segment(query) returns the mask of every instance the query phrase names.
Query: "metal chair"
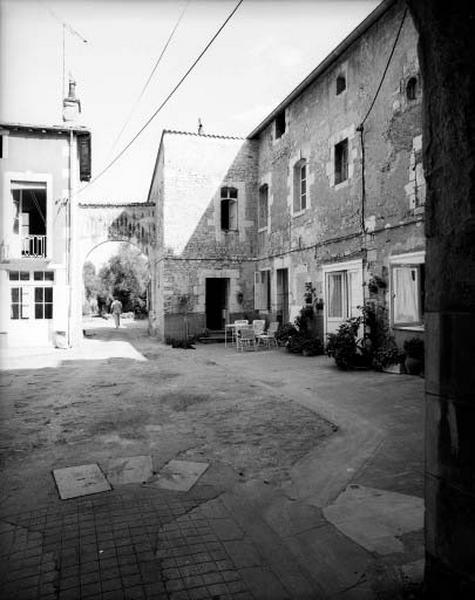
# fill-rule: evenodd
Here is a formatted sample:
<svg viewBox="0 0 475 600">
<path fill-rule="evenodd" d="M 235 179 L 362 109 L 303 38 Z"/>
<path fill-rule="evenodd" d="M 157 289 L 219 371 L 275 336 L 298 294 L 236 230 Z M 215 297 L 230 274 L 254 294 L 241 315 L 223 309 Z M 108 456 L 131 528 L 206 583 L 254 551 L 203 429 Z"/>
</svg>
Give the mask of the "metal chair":
<svg viewBox="0 0 475 600">
<path fill-rule="evenodd" d="M 236 341 L 237 343 L 237 351 L 242 350 L 250 348 L 256 349 L 256 336 L 253 327 L 248 325 L 249 326 L 244 326 L 238 330 Z"/>
<path fill-rule="evenodd" d="M 260 335 L 264 333 L 265 329 L 265 320 L 253 320 L 252 325 L 253 328 L 256 336 L 256 338 Z"/>
<path fill-rule="evenodd" d="M 237 339 L 238 333 L 240 329 L 239 325 L 248 326 L 250 322 L 246 319 L 242 319 L 240 320 L 235 320 L 233 323 L 234 327 L 232 329 L 232 344 L 237 344 Z"/>
<path fill-rule="evenodd" d="M 277 346 L 277 341 L 275 337 L 275 333 L 276 333 L 280 324 L 276 321 L 270 323 L 268 328 L 266 332 L 261 334 L 257 337 L 257 341 L 258 345 L 262 342 L 266 348 L 270 350 L 271 346 Z"/>
</svg>

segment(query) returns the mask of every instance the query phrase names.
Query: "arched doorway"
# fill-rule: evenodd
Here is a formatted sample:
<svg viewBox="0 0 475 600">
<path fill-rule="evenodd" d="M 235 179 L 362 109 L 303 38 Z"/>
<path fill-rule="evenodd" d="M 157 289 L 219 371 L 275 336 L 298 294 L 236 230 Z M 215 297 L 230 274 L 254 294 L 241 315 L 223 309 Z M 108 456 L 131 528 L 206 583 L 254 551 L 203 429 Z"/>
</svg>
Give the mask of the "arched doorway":
<svg viewBox="0 0 475 600">
<path fill-rule="evenodd" d="M 150 263 L 148 258 L 137 245 L 127 240 L 101 242 L 93 247 L 86 255 L 82 266 L 83 284 L 82 312 L 83 316 L 103 316 L 108 314 L 111 302 L 114 297 L 121 302 L 124 314 L 129 314 L 136 319 L 146 319 L 150 308 Z"/>
</svg>

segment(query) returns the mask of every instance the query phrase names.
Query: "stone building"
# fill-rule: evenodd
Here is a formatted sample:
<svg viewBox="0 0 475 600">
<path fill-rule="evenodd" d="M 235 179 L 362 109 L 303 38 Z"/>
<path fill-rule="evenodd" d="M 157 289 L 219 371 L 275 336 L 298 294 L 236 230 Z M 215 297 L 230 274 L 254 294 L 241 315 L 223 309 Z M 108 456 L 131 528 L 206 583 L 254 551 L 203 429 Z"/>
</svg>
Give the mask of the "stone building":
<svg viewBox="0 0 475 600">
<path fill-rule="evenodd" d="M 190 333 L 221 328 L 225 322 L 241 316 L 291 322 L 302 307 L 306 291 L 312 291 L 321 336 L 334 331 L 345 318 L 359 314 L 359 307 L 370 298 L 387 307 L 392 330 L 398 339 L 423 333 L 425 184 L 422 166 L 421 82 L 417 54 L 417 33 L 403 2 L 386 0 L 358 27 L 245 139 L 164 131 L 148 198 L 157 205 L 156 326 L 160 336 L 173 337 L 182 325 L 184 313 Z"/>
<path fill-rule="evenodd" d="M 0 179 L 2 188 L 0 240 L 0 282 L 1 298 L 0 321 L 0 341 L 5 346 L 72 345 L 80 336 L 80 284 L 74 256 L 75 248 L 75 213 L 73 196 L 79 181 L 89 181 L 91 173 L 90 150 L 91 135 L 85 127 L 70 122 L 60 125 L 0 124 Z M 74 94 L 74 82 L 70 82 L 70 95 L 64 100 L 65 122 L 73 117 L 78 102 Z"/>
</svg>

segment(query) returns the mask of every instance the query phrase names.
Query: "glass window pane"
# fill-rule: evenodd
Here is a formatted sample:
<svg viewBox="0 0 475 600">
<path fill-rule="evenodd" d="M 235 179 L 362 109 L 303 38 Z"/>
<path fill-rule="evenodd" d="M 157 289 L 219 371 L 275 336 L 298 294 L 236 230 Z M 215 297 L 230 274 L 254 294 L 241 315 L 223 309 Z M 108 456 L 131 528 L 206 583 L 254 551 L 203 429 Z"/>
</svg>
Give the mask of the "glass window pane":
<svg viewBox="0 0 475 600">
<path fill-rule="evenodd" d="M 40 271 L 35 271 L 34 274 L 34 280 L 43 280 L 44 276 L 44 272 Z"/>
<path fill-rule="evenodd" d="M 45 307 L 45 319 L 52 319 L 53 313 L 53 305 L 51 304 L 46 304 Z"/>
<path fill-rule="evenodd" d="M 43 319 L 43 305 L 41 304 L 35 304 L 35 319 Z"/>
<path fill-rule="evenodd" d="M 44 272 L 44 276 L 45 280 L 50 281 L 54 281 L 54 272 L 52 271 L 46 271 L 48 272 Z"/>
<path fill-rule="evenodd" d="M 11 291 L 11 301 L 14 302 L 19 302 L 20 294 L 20 288 L 12 288 Z"/>
<path fill-rule="evenodd" d="M 329 299 L 328 316 L 335 318 L 343 318 L 343 298 L 342 273 L 335 273 L 333 274 L 329 274 Z"/>
<path fill-rule="evenodd" d="M 18 320 L 19 318 L 19 305 L 17 304 L 12 304 L 11 307 L 11 319 Z"/>
<path fill-rule="evenodd" d="M 221 198 L 227 198 L 228 196 L 228 188 L 224 187 L 222 188 L 221 189 Z"/>
<path fill-rule="evenodd" d="M 45 302 L 52 302 L 53 300 L 53 288 L 51 287 L 47 287 L 49 288 L 44 288 L 44 298 Z"/>
<path fill-rule="evenodd" d="M 418 308 L 418 285 L 417 268 L 411 267 L 397 267 L 393 269 L 394 301 L 394 323 L 414 323 L 419 321 Z"/>
<path fill-rule="evenodd" d="M 230 198 L 237 199 L 238 194 L 237 189 L 233 188 L 230 188 L 229 191 Z"/>
<path fill-rule="evenodd" d="M 19 272 L 17 271 L 10 271 L 9 274 L 9 280 L 10 280 L 14 281 L 19 280 Z"/>
<path fill-rule="evenodd" d="M 36 288 L 35 289 L 35 303 L 42 303 L 43 301 L 43 288 L 39 287 L 38 287 Z"/>
<path fill-rule="evenodd" d="M 30 273 L 25 271 L 21 271 L 20 274 L 20 280 L 29 280 L 30 278 Z"/>
</svg>

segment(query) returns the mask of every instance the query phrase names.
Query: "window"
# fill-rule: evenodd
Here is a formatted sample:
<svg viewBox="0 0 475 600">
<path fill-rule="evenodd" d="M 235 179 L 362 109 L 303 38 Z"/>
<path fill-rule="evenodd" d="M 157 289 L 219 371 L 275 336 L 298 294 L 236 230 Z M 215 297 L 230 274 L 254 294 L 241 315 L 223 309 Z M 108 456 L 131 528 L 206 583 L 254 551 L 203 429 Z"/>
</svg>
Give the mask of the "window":
<svg viewBox="0 0 475 600">
<path fill-rule="evenodd" d="M 46 183 L 22 181 L 11 181 L 11 192 L 13 200 L 13 218 L 12 231 L 19 239 L 19 245 L 22 258 L 23 257 L 37 258 L 46 256 L 47 210 L 47 192 Z"/>
<path fill-rule="evenodd" d="M 10 294 L 11 320 L 42 319 L 52 319 L 53 313 L 53 288 L 51 284 L 54 280 L 54 271 L 35 271 L 31 273 L 28 271 L 9 271 L 9 279 L 11 283 Z"/>
<path fill-rule="evenodd" d="M 285 109 L 279 113 L 276 117 L 275 122 L 275 139 L 279 138 L 284 134 L 286 130 L 286 126 Z"/>
<path fill-rule="evenodd" d="M 259 188 L 258 209 L 258 229 L 267 228 L 268 224 L 268 185 L 264 184 Z"/>
<path fill-rule="evenodd" d="M 270 270 L 255 271 L 255 284 L 254 291 L 255 309 L 258 310 L 271 311 L 271 283 Z"/>
<path fill-rule="evenodd" d="M 296 164 L 294 168 L 294 187 L 293 210 L 294 214 L 300 212 L 307 208 L 307 163 L 305 159 L 301 159 Z"/>
<path fill-rule="evenodd" d="M 27 271 L 9 271 L 9 280 L 12 281 L 28 281 L 30 278 L 30 273 Z"/>
<path fill-rule="evenodd" d="M 424 264 L 392 265 L 392 321 L 395 326 L 400 326 L 423 325 L 425 285 L 425 269 Z"/>
<path fill-rule="evenodd" d="M 335 145 L 334 159 L 335 165 L 335 185 L 336 185 L 348 179 L 348 140 L 347 138 Z"/>
<path fill-rule="evenodd" d="M 347 272 L 345 271 L 327 273 L 328 295 L 328 305 L 327 309 L 329 318 L 335 318 L 340 319 L 347 318 L 348 314 L 348 291 Z"/>
<path fill-rule="evenodd" d="M 52 271 L 35 271 L 34 274 L 34 280 L 37 281 L 54 281 L 54 272 Z"/>
<path fill-rule="evenodd" d="M 10 291 L 11 293 L 11 319 L 14 320 L 24 319 L 28 319 L 29 315 L 29 292 L 28 288 L 16 287 L 12 287 Z"/>
<path fill-rule="evenodd" d="M 35 318 L 36 319 L 52 319 L 53 313 L 53 287 L 35 287 L 34 290 Z"/>
<path fill-rule="evenodd" d="M 342 93 L 346 88 L 346 80 L 345 75 L 341 74 L 337 77 L 336 82 L 336 95 L 338 95 Z"/>
<path fill-rule="evenodd" d="M 417 89 L 418 85 L 417 78 L 415 77 L 411 77 L 408 81 L 406 87 L 406 96 L 408 100 L 415 100 L 417 97 Z"/>
<path fill-rule="evenodd" d="M 236 188 L 230 187 L 223 187 L 221 190 L 221 229 L 224 231 L 237 230 L 237 202 L 238 192 Z"/>
</svg>

